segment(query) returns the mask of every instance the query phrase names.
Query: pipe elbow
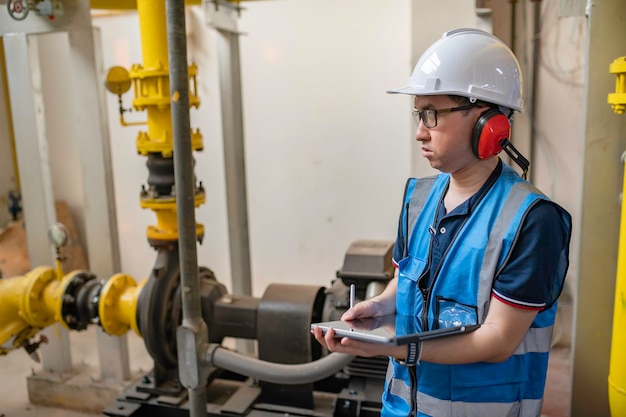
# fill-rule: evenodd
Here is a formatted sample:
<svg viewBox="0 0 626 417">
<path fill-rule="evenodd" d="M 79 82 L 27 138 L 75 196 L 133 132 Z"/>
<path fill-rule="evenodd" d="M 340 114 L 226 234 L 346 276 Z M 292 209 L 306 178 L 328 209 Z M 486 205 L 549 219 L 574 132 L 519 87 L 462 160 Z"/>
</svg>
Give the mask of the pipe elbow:
<svg viewBox="0 0 626 417">
<path fill-rule="evenodd" d="M 280 384 L 300 384 L 318 381 L 334 374 L 350 363 L 356 356 L 339 353 L 333 353 L 321 359 L 312 362 L 300 364 L 281 364 L 264 361 L 234 352 L 215 344 L 209 344 L 205 348 L 202 362 L 204 366 L 213 366 L 225 369 L 260 380 Z"/>
</svg>

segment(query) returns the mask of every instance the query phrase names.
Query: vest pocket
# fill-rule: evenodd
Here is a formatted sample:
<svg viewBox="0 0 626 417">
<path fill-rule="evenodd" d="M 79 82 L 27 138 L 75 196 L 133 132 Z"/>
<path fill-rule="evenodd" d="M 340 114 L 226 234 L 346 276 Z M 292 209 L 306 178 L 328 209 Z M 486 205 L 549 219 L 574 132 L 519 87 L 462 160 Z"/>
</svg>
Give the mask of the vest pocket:
<svg viewBox="0 0 626 417">
<path fill-rule="evenodd" d="M 400 315 L 420 317 L 423 306 L 421 301 L 422 297 L 419 289 L 417 283 L 419 279 L 427 269 L 427 262 L 409 255 L 401 260 L 398 265 L 398 284 L 396 300 L 396 312 Z"/>
<path fill-rule="evenodd" d="M 452 299 L 439 296 L 436 297 L 435 317 L 434 321 L 436 328 L 449 328 L 464 325 L 473 325 L 477 324 L 477 306 L 473 305 L 460 303 Z"/>
<path fill-rule="evenodd" d="M 417 282 L 421 275 L 425 272 L 427 265 L 427 261 L 409 255 L 400 260 L 398 264 L 398 274 L 400 278 L 405 278 L 413 282 Z"/>
</svg>

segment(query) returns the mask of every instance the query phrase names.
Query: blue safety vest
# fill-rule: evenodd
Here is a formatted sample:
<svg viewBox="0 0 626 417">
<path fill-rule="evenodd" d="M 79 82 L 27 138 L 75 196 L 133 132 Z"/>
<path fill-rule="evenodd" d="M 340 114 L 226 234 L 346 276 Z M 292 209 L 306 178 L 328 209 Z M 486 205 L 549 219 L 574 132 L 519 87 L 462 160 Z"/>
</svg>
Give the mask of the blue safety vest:
<svg viewBox="0 0 626 417">
<path fill-rule="evenodd" d="M 448 327 L 455 323 L 470 324 L 483 323 L 488 311 L 494 277 L 505 267 L 526 213 L 540 199 L 550 201 L 534 187 L 519 177 L 512 168 L 503 163 L 502 173 L 469 216 L 443 258 L 438 271 L 427 271 L 431 239 L 428 229 L 433 223 L 439 205 L 448 186 L 449 173 L 419 180 L 410 179 L 406 188 L 402 221 L 407 225 L 407 254 L 399 263 L 396 309 L 398 314 L 414 316 L 415 320 L 403 321 L 405 328 L 396 328 L 397 333 L 411 333 L 429 329 Z M 529 331 L 513 355 L 502 363 L 477 363 L 462 365 L 440 365 L 423 361 L 418 366 L 408 367 L 391 360 L 385 385 L 382 416 L 487 417 L 536 417 L 540 415 L 553 327 L 556 311 L 556 302 L 537 315 Z M 552 277 L 554 298 L 560 293 L 568 266 L 568 246 L 562 250 L 557 276 Z M 571 229 L 571 218 L 565 210 L 553 203 L 561 215 L 563 231 L 569 236 Z M 417 280 L 429 274 L 433 277 L 429 288 L 421 291 Z"/>
</svg>

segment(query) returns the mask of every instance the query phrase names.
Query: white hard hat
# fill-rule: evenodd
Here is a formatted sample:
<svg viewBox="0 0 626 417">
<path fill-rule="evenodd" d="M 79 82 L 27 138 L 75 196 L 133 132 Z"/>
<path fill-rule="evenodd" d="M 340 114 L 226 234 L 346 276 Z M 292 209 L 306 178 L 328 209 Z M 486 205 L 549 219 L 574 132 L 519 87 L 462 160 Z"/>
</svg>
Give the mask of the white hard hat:
<svg viewBox="0 0 626 417">
<path fill-rule="evenodd" d="M 498 38 L 482 30 L 465 28 L 447 32 L 424 52 L 415 67 L 408 86 L 386 92 L 416 95 L 455 95 L 467 97 L 472 101 L 478 100 L 507 107 L 520 112 L 523 106 L 522 93 L 522 80 L 520 66 L 512 51 Z"/>
</svg>

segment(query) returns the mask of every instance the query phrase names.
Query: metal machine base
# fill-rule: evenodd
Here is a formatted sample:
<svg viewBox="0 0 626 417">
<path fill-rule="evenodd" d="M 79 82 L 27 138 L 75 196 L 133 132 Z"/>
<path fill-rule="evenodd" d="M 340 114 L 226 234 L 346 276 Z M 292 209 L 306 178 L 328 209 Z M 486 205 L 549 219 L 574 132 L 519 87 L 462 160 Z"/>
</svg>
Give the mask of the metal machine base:
<svg viewBox="0 0 626 417">
<path fill-rule="evenodd" d="M 314 409 L 272 404 L 262 401 L 262 389 L 258 382 L 246 377 L 217 369 L 207 387 L 207 415 L 216 417 L 231 416 L 267 417 L 284 416 L 347 417 L 380 417 L 381 398 L 384 381 L 379 378 L 341 376 L 318 382 L 313 393 Z M 157 389 L 153 387 L 151 374 L 147 374 L 139 383 L 132 386 L 122 393 L 113 404 L 109 405 L 104 411 L 105 415 L 113 417 L 186 417 L 190 415 L 187 400 L 187 391 L 177 384 L 170 385 L 168 392 L 161 387 Z M 326 391 L 328 388 L 337 392 Z"/>
</svg>

